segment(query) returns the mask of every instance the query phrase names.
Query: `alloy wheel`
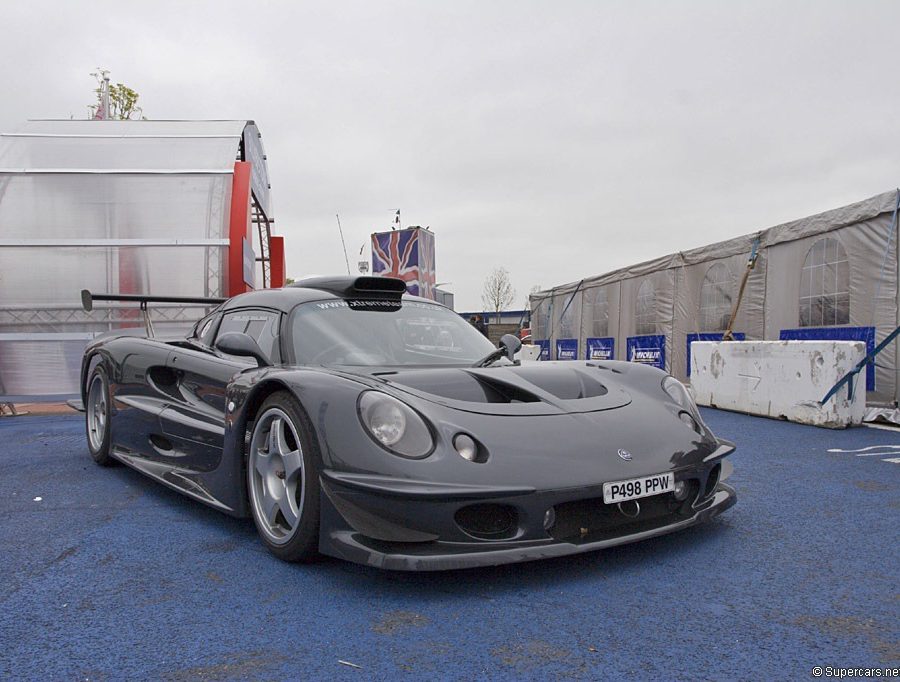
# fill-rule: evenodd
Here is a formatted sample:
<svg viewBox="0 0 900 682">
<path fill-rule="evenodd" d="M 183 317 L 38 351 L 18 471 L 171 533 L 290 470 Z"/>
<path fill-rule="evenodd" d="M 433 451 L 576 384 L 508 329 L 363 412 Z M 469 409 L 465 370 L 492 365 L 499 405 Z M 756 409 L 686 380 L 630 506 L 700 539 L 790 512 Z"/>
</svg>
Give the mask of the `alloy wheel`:
<svg viewBox="0 0 900 682">
<path fill-rule="evenodd" d="M 106 428 L 108 421 L 108 408 L 107 393 L 104 376 L 98 372 L 93 378 L 90 385 L 86 413 L 88 438 L 92 451 L 97 452 L 101 450 L 105 438 Z"/>
<path fill-rule="evenodd" d="M 256 422 L 251 437 L 248 462 L 251 502 L 261 530 L 274 544 L 283 544 L 289 541 L 299 525 L 305 490 L 305 476 L 300 440 L 292 420 L 283 410 L 273 407 L 263 413 Z"/>
</svg>

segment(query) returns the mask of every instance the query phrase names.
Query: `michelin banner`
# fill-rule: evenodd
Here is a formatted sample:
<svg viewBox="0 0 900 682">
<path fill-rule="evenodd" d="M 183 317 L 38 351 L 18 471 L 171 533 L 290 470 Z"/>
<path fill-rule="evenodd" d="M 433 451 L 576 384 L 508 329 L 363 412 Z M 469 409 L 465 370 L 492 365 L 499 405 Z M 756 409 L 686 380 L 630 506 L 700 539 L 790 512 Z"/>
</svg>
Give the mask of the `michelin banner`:
<svg viewBox="0 0 900 682">
<path fill-rule="evenodd" d="M 644 335 L 640 336 L 627 337 L 626 342 L 626 352 L 628 361 L 643 364 L 647 364 L 665 370 L 666 366 L 665 343 L 666 338 L 665 335 Z"/>
<path fill-rule="evenodd" d="M 536 340 L 532 342 L 541 348 L 541 352 L 540 350 L 539 360 L 545 361 L 550 359 L 550 340 Z"/>
<path fill-rule="evenodd" d="M 578 339 L 558 339 L 556 342 L 556 356 L 557 360 L 576 360 L 578 353 Z"/>
<path fill-rule="evenodd" d="M 615 360 L 615 339 L 611 337 L 595 338 L 597 337 L 588 337 L 586 340 L 586 360 Z"/>
</svg>

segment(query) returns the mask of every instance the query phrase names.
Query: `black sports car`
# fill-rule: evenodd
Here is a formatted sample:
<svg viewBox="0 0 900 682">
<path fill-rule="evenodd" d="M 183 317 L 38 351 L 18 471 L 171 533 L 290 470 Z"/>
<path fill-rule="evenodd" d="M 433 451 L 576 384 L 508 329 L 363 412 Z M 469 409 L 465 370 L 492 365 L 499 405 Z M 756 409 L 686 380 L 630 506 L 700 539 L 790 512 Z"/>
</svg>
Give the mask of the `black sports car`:
<svg viewBox="0 0 900 682">
<path fill-rule="evenodd" d="M 668 533 L 710 519 L 736 503 L 734 490 L 722 482 L 733 445 L 712 435 L 682 383 L 655 368 L 624 362 L 516 362 L 519 341 L 506 335 L 497 348 L 457 314 L 431 301 L 407 295 L 404 282 L 389 278 L 311 278 L 282 289 L 251 292 L 227 300 L 196 324 L 188 338 L 165 340 L 123 329 L 94 340 L 85 351 L 81 373 L 89 452 L 100 465 L 120 461 L 185 494 L 234 516 L 252 516 L 264 544 L 282 560 L 303 561 L 322 553 L 387 569 L 436 570 L 514 562 L 588 551 Z"/>
</svg>

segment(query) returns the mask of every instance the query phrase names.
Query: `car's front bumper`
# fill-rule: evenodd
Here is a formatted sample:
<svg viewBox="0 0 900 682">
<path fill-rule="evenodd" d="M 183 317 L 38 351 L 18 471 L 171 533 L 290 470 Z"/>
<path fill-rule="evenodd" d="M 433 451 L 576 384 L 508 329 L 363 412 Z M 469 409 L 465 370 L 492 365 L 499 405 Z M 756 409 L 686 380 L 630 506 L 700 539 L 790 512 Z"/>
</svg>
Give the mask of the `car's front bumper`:
<svg viewBox="0 0 900 682">
<path fill-rule="evenodd" d="M 447 534 L 430 524 L 436 519 L 447 518 L 447 510 L 460 505 L 460 501 L 443 500 L 427 495 L 412 499 L 393 496 L 388 499 L 382 498 L 372 507 L 375 496 L 355 491 L 355 499 L 348 508 L 344 494 L 333 485 L 323 484 L 320 549 L 323 553 L 354 562 L 391 570 L 422 571 L 459 569 L 519 562 L 576 554 L 638 541 L 673 532 L 710 520 L 736 503 L 736 492 L 729 486 L 719 481 L 708 495 L 698 491 L 697 499 L 679 507 L 678 512 L 665 513 L 646 519 L 637 518 L 609 529 L 591 515 L 590 505 L 599 506 L 594 492 L 587 489 L 580 491 L 508 491 L 508 496 L 490 501 L 515 505 L 519 511 L 523 529 L 511 538 L 503 540 L 480 540 L 476 538 Z M 556 529 L 546 530 L 541 523 L 545 510 L 551 506 L 558 510 L 577 505 L 567 522 L 577 530 L 562 536 Z M 357 529 L 373 523 L 381 539 L 374 539 Z M 410 514 L 422 520 L 417 529 L 409 527 Z M 387 519 L 377 511 L 393 514 L 393 520 Z"/>
</svg>

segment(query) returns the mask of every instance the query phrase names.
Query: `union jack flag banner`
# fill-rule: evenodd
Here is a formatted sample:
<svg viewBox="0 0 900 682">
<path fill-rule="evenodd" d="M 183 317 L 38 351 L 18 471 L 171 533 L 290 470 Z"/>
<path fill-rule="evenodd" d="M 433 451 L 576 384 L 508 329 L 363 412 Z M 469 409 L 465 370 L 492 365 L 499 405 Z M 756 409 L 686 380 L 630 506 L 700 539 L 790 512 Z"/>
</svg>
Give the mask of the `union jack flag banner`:
<svg viewBox="0 0 900 682">
<path fill-rule="evenodd" d="M 372 273 L 376 276 L 388 276 L 397 277 L 405 281 L 411 294 L 435 300 L 435 257 L 434 234 L 419 227 L 404 230 L 399 230 L 372 234 Z"/>
</svg>

